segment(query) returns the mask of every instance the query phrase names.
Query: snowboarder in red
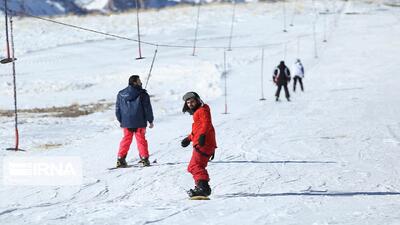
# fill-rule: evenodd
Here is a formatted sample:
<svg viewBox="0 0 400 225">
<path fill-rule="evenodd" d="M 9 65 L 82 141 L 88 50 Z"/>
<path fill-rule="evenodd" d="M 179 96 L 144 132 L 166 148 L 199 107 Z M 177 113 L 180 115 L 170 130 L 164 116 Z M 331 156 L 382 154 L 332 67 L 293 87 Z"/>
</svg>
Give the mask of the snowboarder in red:
<svg viewBox="0 0 400 225">
<path fill-rule="evenodd" d="M 126 157 L 132 142 L 133 137 L 135 135 L 140 158 L 140 163 L 144 166 L 150 166 L 148 146 L 148 143 L 145 137 L 146 129 L 149 122 L 149 128 L 153 128 L 153 120 L 154 120 L 152 108 L 149 95 L 144 88 L 143 90 L 141 81 L 138 75 L 132 75 L 129 79 L 129 86 L 118 92 L 116 104 L 116 115 L 117 119 L 120 123 L 120 125 L 123 130 L 123 137 L 120 143 L 119 151 L 118 152 L 117 167 L 127 167 Z"/>
<path fill-rule="evenodd" d="M 193 92 L 188 92 L 183 97 L 184 105 L 182 111 L 187 112 L 191 115 L 193 115 L 192 133 L 182 140 L 181 145 L 183 147 L 187 147 L 192 141 L 193 149 L 192 156 L 188 166 L 188 170 L 193 176 L 195 183 L 195 188 L 188 191 L 189 197 L 202 196 L 209 196 L 211 193 L 211 189 L 209 185 L 209 176 L 206 168 L 209 160 L 213 160 L 216 147 L 215 131 L 212 122 L 210 110 L 209 106 L 203 102 L 197 93 Z"/>
</svg>

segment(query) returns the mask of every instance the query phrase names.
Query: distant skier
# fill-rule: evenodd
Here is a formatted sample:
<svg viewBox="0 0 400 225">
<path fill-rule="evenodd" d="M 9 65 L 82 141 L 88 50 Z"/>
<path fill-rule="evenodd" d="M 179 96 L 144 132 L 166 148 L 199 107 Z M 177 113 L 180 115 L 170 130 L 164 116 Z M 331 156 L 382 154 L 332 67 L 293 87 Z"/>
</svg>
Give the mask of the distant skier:
<svg viewBox="0 0 400 225">
<path fill-rule="evenodd" d="M 212 122 L 210 110 L 209 106 L 203 102 L 197 93 L 193 92 L 188 92 L 183 97 L 184 105 L 182 111 L 187 112 L 191 115 L 193 115 L 192 133 L 182 140 L 181 145 L 183 147 L 187 147 L 192 141 L 193 149 L 192 156 L 188 166 L 188 170 L 193 176 L 195 183 L 195 188 L 188 191 L 188 195 L 191 197 L 198 196 L 209 196 L 211 193 L 211 189 L 209 185 L 209 176 L 206 168 L 209 160 L 213 159 L 216 146 L 215 131 Z"/>
<path fill-rule="evenodd" d="M 145 89 L 142 88 L 142 83 L 138 75 L 132 75 L 129 79 L 129 86 L 118 92 L 116 103 L 116 115 L 117 119 L 120 123 L 120 125 L 123 130 L 123 137 L 120 143 L 117 162 L 117 167 L 126 167 L 127 165 L 126 159 L 134 134 L 135 136 L 140 158 L 140 163 L 144 166 L 150 166 L 148 147 L 147 141 L 145 137 L 147 122 L 149 122 L 149 128 L 153 128 L 153 120 L 154 120 L 152 108 L 149 96 Z"/>
<path fill-rule="evenodd" d="M 290 101 L 290 96 L 289 91 L 287 85 L 290 81 L 291 77 L 290 76 L 290 72 L 289 68 L 285 65 L 284 61 L 281 61 L 274 71 L 273 78 L 274 83 L 277 85 L 277 90 L 275 96 L 276 96 L 276 100 L 277 102 L 279 100 L 280 92 L 283 85 L 285 92 L 285 94 L 287 101 Z"/>
<path fill-rule="evenodd" d="M 304 68 L 300 60 L 301 59 L 297 59 L 293 66 L 293 69 L 292 69 L 294 77 L 293 78 L 294 82 L 293 83 L 293 92 L 295 92 L 296 88 L 296 84 L 298 80 L 299 83 L 302 91 L 304 91 L 302 79 L 304 78 Z"/>
</svg>

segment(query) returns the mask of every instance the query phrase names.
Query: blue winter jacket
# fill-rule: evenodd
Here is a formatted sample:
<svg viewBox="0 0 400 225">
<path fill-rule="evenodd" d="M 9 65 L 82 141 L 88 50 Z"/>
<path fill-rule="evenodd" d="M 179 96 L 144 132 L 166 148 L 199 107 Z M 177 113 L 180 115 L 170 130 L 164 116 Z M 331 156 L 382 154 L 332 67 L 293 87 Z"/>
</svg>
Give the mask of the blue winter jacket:
<svg viewBox="0 0 400 225">
<path fill-rule="evenodd" d="M 152 123 L 154 119 L 153 114 L 150 98 L 146 90 L 139 86 L 133 86 L 129 85 L 128 87 L 120 91 L 117 96 L 116 105 L 116 116 L 122 128 L 142 128 L 147 127 L 147 122 Z"/>
</svg>

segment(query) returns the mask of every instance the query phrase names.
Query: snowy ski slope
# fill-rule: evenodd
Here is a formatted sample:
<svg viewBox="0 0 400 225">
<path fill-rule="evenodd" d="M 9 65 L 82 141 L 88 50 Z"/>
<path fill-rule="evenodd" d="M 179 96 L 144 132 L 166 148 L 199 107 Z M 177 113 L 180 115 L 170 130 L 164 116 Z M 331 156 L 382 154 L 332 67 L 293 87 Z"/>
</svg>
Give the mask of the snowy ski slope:
<svg viewBox="0 0 400 225">
<path fill-rule="evenodd" d="M 316 1 L 315 10 L 311 0 L 286 2 L 288 33 L 283 32 L 282 3 L 250 3 L 237 5 L 232 43 L 233 51 L 226 52 L 227 68 L 228 114 L 224 115 L 223 49 L 198 48 L 193 58 L 191 48 L 174 48 L 160 47 L 148 87 L 155 114 L 155 128 L 147 130 L 151 160 L 157 159 L 159 165 L 147 168 L 133 168 L 109 171 L 105 169 L 115 165 L 118 146 L 122 133 L 115 118 L 113 105 L 117 92 L 126 86 L 129 75 L 137 74 L 147 78 L 155 46 L 142 45 L 145 59 L 137 61 L 137 43 L 109 38 L 30 18 L 15 19 L 15 33 L 18 103 L 20 110 L 20 145 L 26 152 L 0 151 L 0 165 L 7 156 L 79 156 L 83 163 L 83 184 L 78 186 L 11 186 L 0 184 L 0 224 L 289 224 L 376 224 L 395 225 L 400 223 L 400 170 L 398 164 L 400 157 L 400 66 L 397 59 L 400 52 L 400 8 L 373 3 L 357 3 L 350 1 Z M 185 171 L 192 151 L 180 147 L 180 140 L 191 131 L 191 117 L 181 113 L 182 95 L 191 90 L 196 91 L 211 107 L 218 145 L 215 159 L 208 166 L 212 191 L 211 201 L 188 201 L 185 190 L 193 187 L 192 177 Z M 142 40 L 160 44 L 192 45 L 197 7 L 182 7 L 141 13 Z M 203 6 L 201 10 L 197 46 L 227 46 L 232 16 L 232 4 Z M 290 66 L 298 56 L 302 59 L 306 72 L 304 93 L 291 93 L 292 102 L 274 102 L 275 87 L 271 81 L 272 70 L 283 58 Z M 128 13 L 108 16 L 59 17 L 55 20 L 136 39 L 136 15 Z M 11 65 L 0 65 L 0 149 L 14 146 L 14 118 L 4 116 L 4 111 L 13 109 Z M 103 105 L 92 114 L 76 117 L 54 117 L 51 108 L 73 105 Z M 273 44 L 265 47 L 264 70 L 264 90 L 266 101 L 261 101 L 261 48 L 237 48 L 237 47 Z M 134 142 L 127 160 L 133 164 L 139 159 Z M 315 13 L 317 48 L 315 53 L 313 34 Z M 47 113 L 27 113 L 35 108 L 49 109 Z M 336 13 L 321 14 L 327 10 Z"/>
</svg>

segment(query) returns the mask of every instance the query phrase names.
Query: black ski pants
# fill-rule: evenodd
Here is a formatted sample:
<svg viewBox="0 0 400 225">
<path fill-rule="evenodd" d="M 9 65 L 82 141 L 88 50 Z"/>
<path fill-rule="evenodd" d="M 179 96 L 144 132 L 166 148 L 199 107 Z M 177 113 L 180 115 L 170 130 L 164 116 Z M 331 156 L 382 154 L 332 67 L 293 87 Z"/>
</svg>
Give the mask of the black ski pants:
<svg viewBox="0 0 400 225">
<path fill-rule="evenodd" d="M 299 83 L 302 91 L 304 91 L 302 80 L 302 78 L 297 76 L 294 77 L 293 88 L 294 93 L 296 89 L 296 84 L 298 80 Z"/>
<path fill-rule="evenodd" d="M 287 85 L 287 83 L 283 83 L 281 84 L 277 84 L 278 87 L 275 95 L 278 99 L 280 95 L 280 93 L 282 86 L 284 87 L 285 95 L 287 99 L 290 97 L 289 92 Z"/>
</svg>

